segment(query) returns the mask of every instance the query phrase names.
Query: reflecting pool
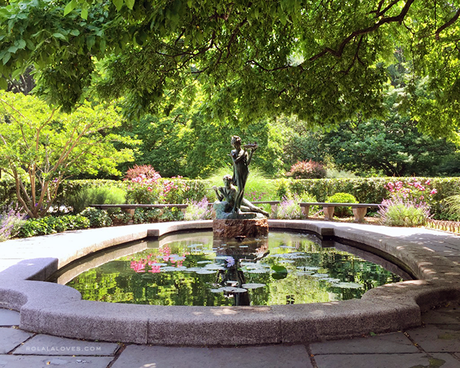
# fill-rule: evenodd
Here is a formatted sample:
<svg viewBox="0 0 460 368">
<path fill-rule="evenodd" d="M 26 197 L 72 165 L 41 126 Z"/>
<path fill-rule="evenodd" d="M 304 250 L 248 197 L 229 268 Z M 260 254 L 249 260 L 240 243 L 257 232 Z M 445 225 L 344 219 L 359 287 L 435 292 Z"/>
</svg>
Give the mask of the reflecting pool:
<svg viewBox="0 0 460 368">
<path fill-rule="evenodd" d="M 159 240 L 139 242 L 104 254 L 103 259 L 97 257 L 62 274 L 58 282 L 65 283 L 81 292 L 83 299 L 106 302 L 161 305 L 216 306 L 245 305 L 272 305 L 326 302 L 360 298 L 367 290 L 384 284 L 397 282 L 410 278 L 395 267 L 392 272 L 375 263 L 380 263 L 390 270 L 392 265 L 377 257 L 359 250 L 336 243 L 321 246 L 320 241 L 308 234 L 271 232 L 268 239 L 243 239 L 224 242 L 213 240 L 211 232 L 180 235 Z M 362 259 L 372 257 L 372 262 Z"/>
</svg>

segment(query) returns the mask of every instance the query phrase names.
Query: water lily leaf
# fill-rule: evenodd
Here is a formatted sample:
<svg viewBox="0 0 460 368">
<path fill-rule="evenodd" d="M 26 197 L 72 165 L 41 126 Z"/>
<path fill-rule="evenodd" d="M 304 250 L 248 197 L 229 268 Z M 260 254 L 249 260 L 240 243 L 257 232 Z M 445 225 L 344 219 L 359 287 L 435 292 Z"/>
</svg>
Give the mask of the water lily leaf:
<svg viewBox="0 0 460 368">
<path fill-rule="evenodd" d="M 247 289 L 240 288 L 236 287 L 228 286 L 226 287 L 220 288 L 227 292 L 236 293 L 243 293 L 247 292 Z"/>
<path fill-rule="evenodd" d="M 295 274 L 298 276 L 311 276 L 312 274 L 312 272 L 310 271 L 299 271 Z"/>
<path fill-rule="evenodd" d="M 213 270 L 206 269 L 202 269 L 198 271 L 195 272 L 198 274 L 215 274 L 215 271 Z"/>
<path fill-rule="evenodd" d="M 260 283 L 246 283 L 248 284 L 243 284 L 242 287 L 246 289 L 255 289 L 260 288 L 266 286 L 266 284 Z"/>
<path fill-rule="evenodd" d="M 332 285 L 333 287 L 337 287 L 347 289 L 357 289 L 362 288 L 362 285 L 357 283 L 349 282 L 341 282 Z"/>
<path fill-rule="evenodd" d="M 329 277 L 329 275 L 325 273 L 315 273 L 317 274 L 313 274 L 312 277 L 324 279 Z"/>
<path fill-rule="evenodd" d="M 212 270 L 225 270 L 225 267 L 222 266 L 217 264 L 208 264 L 204 266 L 205 269 Z"/>
</svg>

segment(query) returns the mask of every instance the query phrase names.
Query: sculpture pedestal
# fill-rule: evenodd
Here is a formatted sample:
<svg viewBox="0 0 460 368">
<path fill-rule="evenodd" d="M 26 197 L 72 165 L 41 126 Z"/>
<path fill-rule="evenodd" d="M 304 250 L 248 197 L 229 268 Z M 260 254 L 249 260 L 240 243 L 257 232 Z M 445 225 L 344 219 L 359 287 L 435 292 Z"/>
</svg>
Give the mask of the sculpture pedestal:
<svg viewBox="0 0 460 368">
<path fill-rule="evenodd" d="M 265 237 L 268 236 L 269 229 L 268 226 L 268 220 L 265 218 L 257 218 L 253 219 L 217 219 L 213 220 L 213 234 L 215 238 L 233 238 L 241 236 L 251 238 Z"/>
</svg>

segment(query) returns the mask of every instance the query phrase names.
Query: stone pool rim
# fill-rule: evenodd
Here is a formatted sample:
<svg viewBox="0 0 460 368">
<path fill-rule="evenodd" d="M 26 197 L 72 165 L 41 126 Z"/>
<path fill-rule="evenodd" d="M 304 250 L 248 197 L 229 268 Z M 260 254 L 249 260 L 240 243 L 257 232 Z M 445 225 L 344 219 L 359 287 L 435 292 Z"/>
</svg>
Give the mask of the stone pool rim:
<svg viewBox="0 0 460 368">
<path fill-rule="evenodd" d="M 380 226 L 306 220 L 269 220 L 270 229 L 311 232 L 322 238 L 333 237 L 363 244 L 400 260 L 418 279 L 383 286 L 367 291 L 362 298 L 345 301 L 308 304 L 265 306 L 227 307 L 156 306 L 106 303 L 82 300 L 79 292 L 67 286 L 44 282 L 52 273 L 79 258 L 99 250 L 148 237 L 158 237 L 179 231 L 212 230 L 212 221 L 171 222 L 75 231 L 62 234 L 4 242 L 3 246 L 9 249 L 26 244 L 32 257 L 18 257 L 18 262 L 0 273 L 0 307 L 13 309 L 20 312 L 20 329 L 71 338 L 144 344 L 200 346 L 205 345 L 243 345 L 310 342 L 400 330 L 421 325 L 421 312 L 446 301 L 460 298 L 460 272 L 458 264 L 453 259 L 429 248 L 430 239 L 447 238 L 460 245 L 459 236 L 426 230 L 405 230 Z M 33 257 L 38 248 L 43 246 L 45 257 Z M 448 254 L 460 257 L 460 246 L 457 254 Z"/>
</svg>

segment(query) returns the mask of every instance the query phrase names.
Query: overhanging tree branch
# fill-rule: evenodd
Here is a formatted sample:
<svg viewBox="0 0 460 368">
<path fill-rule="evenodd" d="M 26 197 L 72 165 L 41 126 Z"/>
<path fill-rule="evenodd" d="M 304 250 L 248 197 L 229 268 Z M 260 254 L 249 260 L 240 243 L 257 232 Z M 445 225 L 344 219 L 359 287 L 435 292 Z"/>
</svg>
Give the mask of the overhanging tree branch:
<svg viewBox="0 0 460 368">
<path fill-rule="evenodd" d="M 327 47 L 325 49 L 313 56 L 308 59 L 310 61 L 314 61 L 326 55 L 326 54 L 330 54 L 336 57 L 341 57 L 347 44 L 352 41 L 355 37 L 371 33 L 375 31 L 383 25 L 386 24 L 397 22 L 401 23 L 404 19 L 408 12 L 411 6 L 415 0 L 408 0 L 399 15 L 391 17 L 385 17 L 381 19 L 376 23 L 372 26 L 358 30 L 353 32 L 341 42 L 337 49 L 334 49 Z"/>
<path fill-rule="evenodd" d="M 436 30 L 435 34 L 436 40 L 439 40 L 440 34 L 442 31 L 449 27 L 457 21 L 460 15 L 460 8 L 451 19 Z"/>
</svg>

